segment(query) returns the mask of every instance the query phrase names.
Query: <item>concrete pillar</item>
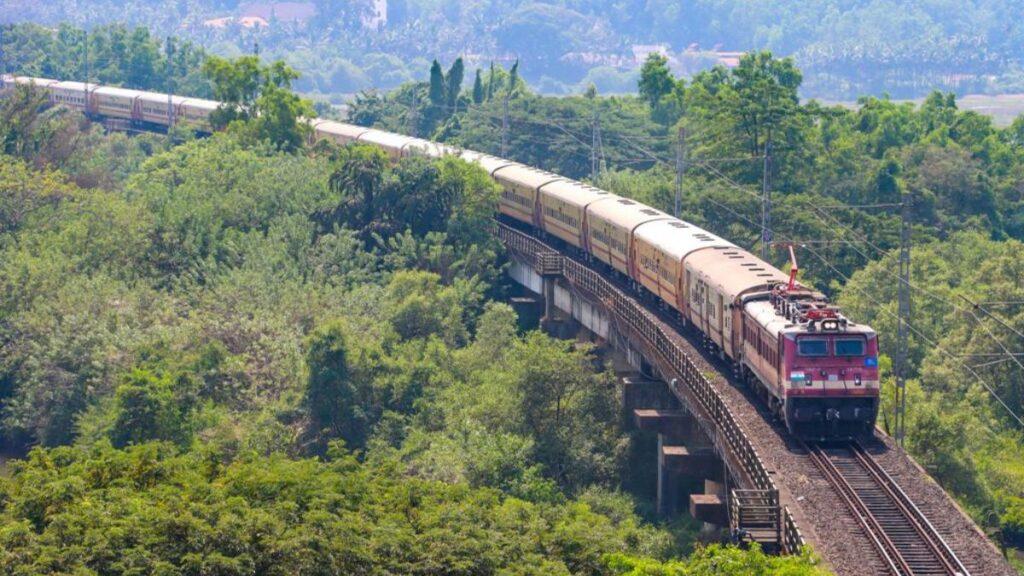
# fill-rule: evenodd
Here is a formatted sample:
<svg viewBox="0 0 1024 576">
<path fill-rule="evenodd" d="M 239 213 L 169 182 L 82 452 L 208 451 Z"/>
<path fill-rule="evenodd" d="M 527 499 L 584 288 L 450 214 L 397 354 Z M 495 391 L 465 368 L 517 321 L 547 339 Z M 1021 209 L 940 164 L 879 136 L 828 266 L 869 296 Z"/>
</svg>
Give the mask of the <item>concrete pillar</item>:
<svg viewBox="0 0 1024 576">
<path fill-rule="evenodd" d="M 668 467 L 664 456 L 665 440 L 665 434 L 658 433 L 658 463 L 656 509 L 660 516 L 667 516 L 677 513 L 679 509 L 681 490 L 679 472 Z"/>
<path fill-rule="evenodd" d="M 510 303 L 512 307 L 516 312 L 521 328 L 528 330 L 534 329 L 538 327 L 545 311 L 544 301 L 539 297 L 529 294 L 519 296 L 515 296 L 511 298 Z"/>
<path fill-rule="evenodd" d="M 621 379 L 623 407 L 627 414 L 633 414 L 635 410 L 671 410 L 675 411 L 680 409 L 680 403 L 665 383 L 634 374 Z"/>
<path fill-rule="evenodd" d="M 557 308 L 555 301 L 555 291 L 557 278 L 552 276 L 545 276 L 543 280 L 544 312 L 544 316 L 541 321 L 541 328 L 551 336 L 561 339 L 568 339 L 574 337 L 580 327 L 570 315 Z"/>
<path fill-rule="evenodd" d="M 544 312 L 544 317 L 543 321 L 548 322 L 556 320 L 557 310 L 555 303 L 555 277 L 543 277 L 543 284 Z"/>
<path fill-rule="evenodd" d="M 702 531 L 708 532 L 717 530 L 729 525 L 727 506 L 726 486 L 724 482 L 713 480 L 705 480 L 704 494 L 691 494 L 689 500 L 689 510 L 692 517 L 703 522 Z"/>
</svg>

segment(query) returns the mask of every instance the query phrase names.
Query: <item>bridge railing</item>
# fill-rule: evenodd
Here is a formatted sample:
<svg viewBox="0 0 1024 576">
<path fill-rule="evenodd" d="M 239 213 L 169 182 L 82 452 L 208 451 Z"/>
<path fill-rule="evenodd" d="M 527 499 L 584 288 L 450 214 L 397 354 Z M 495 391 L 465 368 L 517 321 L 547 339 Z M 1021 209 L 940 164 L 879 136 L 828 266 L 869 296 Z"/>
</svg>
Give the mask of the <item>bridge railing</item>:
<svg viewBox="0 0 1024 576">
<path fill-rule="evenodd" d="M 595 271 L 573 259 L 563 257 L 558 251 L 530 235 L 499 223 L 498 236 L 508 248 L 542 275 L 560 274 L 576 288 L 589 294 L 606 305 L 613 316 L 646 341 L 647 345 L 656 352 L 677 376 L 676 385 L 685 387 L 714 425 L 716 435 L 724 444 L 723 448 L 734 458 L 751 485 L 747 487 L 765 494 L 774 494 L 775 523 L 779 548 L 786 553 L 796 552 L 805 543 L 788 508 L 779 508 L 777 488 L 756 449 L 743 432 L 725 402 L 710 381 L 649 311 L 619 290 Z"/>
</svg>

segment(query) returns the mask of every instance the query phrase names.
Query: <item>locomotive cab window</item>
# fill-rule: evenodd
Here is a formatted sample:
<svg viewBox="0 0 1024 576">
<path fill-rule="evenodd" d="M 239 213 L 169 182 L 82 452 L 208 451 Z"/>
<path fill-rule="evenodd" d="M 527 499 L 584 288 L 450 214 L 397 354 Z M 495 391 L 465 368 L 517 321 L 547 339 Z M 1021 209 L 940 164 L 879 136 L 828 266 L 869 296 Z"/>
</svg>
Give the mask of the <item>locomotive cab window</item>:
<svg viewBox="0 0 1024 576">
<path fill-rule="evenodd" d="M 828 353 L 828 345 L 827 340 L 821 339 L 800 339 L 798 342 L 798 354 L 801 356 L 813 357 L 820 356 L 826 356 Z"/>
<path fill-rule="evenodd" d="M 865 342 L 861 339 L 837 339 L 835 342 L 835 356 L 863 356 L 865 352 Z"/>
</svg>

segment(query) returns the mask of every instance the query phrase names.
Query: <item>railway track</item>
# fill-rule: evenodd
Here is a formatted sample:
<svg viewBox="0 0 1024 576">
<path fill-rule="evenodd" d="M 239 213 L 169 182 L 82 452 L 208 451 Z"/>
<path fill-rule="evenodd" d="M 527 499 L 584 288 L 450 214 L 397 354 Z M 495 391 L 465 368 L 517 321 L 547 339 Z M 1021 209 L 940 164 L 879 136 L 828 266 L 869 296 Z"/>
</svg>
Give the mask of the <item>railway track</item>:
<svg viewBox="0 0 1024 576">
<path fill-rule="evenodd" d="M 970 576 L 970 573 L 938 532 L 898 485 L 857 442 L 830 444 L 806 444 L 807 451 L 813 463 L 833 486 L 850 509 L 884 562 L 886 569 L 883 573 L 895 576 L 930 575 L 957 576 Z"/>
</svg>

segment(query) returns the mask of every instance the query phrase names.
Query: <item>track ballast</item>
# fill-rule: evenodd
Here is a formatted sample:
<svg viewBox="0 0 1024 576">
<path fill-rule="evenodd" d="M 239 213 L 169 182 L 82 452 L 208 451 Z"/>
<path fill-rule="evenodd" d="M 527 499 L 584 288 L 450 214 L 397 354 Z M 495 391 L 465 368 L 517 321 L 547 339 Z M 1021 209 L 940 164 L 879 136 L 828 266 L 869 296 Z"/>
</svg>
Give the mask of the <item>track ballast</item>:
<svg viewBox="0 0 1024 576">
<path fill-rule="evenodd" d="M 955 576 L 969 576 L 969 572 L 952 549 L 912 501 L 878 463 L 856 442 L 807 445 L 808 454 L 815 465 L 835 488 L 854 515 L 883 560 L 886 569 L 881 573 L 897 576 L 928 575 Z"/>
</svg>

